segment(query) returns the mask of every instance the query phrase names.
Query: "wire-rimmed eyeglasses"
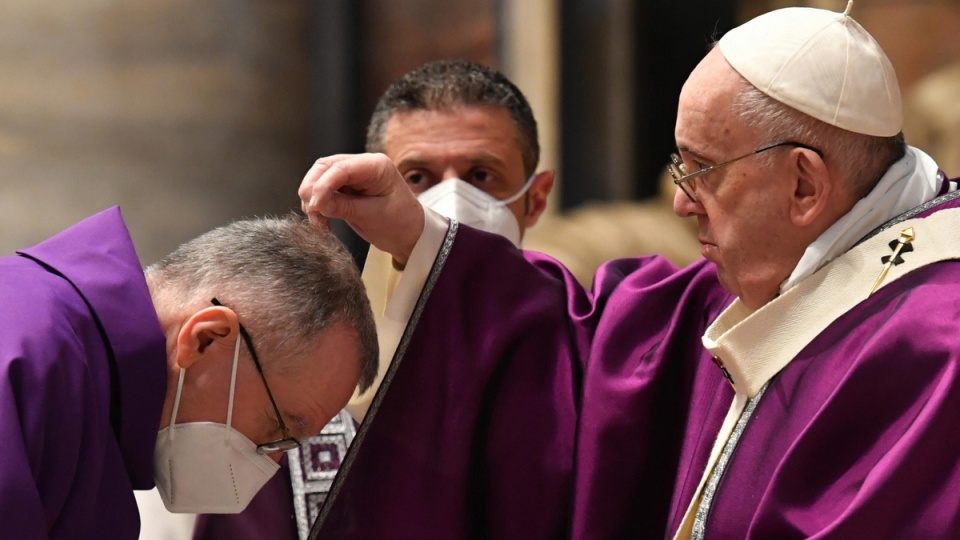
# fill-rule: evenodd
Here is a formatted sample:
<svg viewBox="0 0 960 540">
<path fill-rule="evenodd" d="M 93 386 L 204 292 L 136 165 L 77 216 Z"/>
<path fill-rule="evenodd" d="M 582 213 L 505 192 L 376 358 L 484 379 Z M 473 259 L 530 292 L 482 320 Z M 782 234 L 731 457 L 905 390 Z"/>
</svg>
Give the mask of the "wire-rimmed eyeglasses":
<svg viewBox="0 0 960 540">
<path fill-rule="evenodd" d="M 257 445 L 257 453 L 262 455 L 277 452 L 286 452 L 300 447 L 301 445 L 297 439 L 290 436 L 288 429 L 283 420 L 281 414 L 268 385 L 260 362 L 257 355 L 250 336 L 242 324 L 238 324 L 239 328 L 239 332 L 246 345 L 264 385 L 269 399 L 277 417 L 278 426 L 282 434 L 282 438 L 274 441 L 260 444 Z M 223 304 L 215 298 L 210 301 L 217 306 L 223 306 Z"/>
<path fill-rule="evenodd" d="M 803 143 L 792 141 L 783 141 L 765 146 L 743 155 L 723 162 L 688 173 L 687 168 L 677 153 L 671 153 L 668 169 L 673 179 L 674 184 L 678 186 L 692 202 L 697 203 L 695 178 L 711 171 L 719 169 L 740 160 L 766 151 L 775 148 L 785 146 L 794 146 L 813 151 L 823 158 L 823 151 Z"/>
</svg>

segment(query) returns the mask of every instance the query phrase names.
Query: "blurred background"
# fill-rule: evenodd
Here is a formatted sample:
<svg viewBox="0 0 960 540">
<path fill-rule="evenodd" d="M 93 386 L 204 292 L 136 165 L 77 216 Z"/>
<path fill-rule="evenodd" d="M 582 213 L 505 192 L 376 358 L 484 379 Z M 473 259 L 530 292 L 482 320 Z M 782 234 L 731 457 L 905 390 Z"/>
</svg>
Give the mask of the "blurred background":
<svg viewBox="0 0 960 540">
<path fill-rule="evenodd" d="M 0 1 L 0 254 L 30 245 L 95 212 L 120 204 L 144 264 L 149 264 L 196 234 L 239 217 L 283 213 L 300 206 L 295 192 L 304 173 L 319 155 L 362 151 L 366 125 L 375 102 L 389 82 L 425 61 L 452 56 L 485 63 L 502 70 L 527 94 L 539 122 L 543 155 L 540 168 L 556 168 L 559 174 L 548 217 L 530 233 L 526 246 L 554 254 L 587 276 L 595 262 L 617 256 L 660 250 L 682 265 L 697 255 L 696 242 L 668 208 L 673 189 L 661 192 L 661 171 L 673 144 L 673 125 L 679 88 L 712 39 L 759 12 L 800 2 L 691 0 L 101 0 Z M 851 13 L 882 44 L 897 70 L 907 110 L 907 141 L 930 152 L 951 176 L 960 172 L 960 0 L 858 0 Z M 846 0 L 817 0 L 805 4 L 842 11 Z"/>
</svg>

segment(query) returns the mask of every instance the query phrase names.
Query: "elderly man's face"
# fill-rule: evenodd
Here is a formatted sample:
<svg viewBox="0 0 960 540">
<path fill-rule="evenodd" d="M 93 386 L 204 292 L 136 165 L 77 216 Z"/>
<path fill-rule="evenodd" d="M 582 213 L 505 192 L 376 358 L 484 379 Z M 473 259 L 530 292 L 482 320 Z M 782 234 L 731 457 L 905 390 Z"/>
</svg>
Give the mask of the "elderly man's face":
<svg viewBox="0 0 960 540">
<path fill-rule="evenodd" d="M 414 193 L 419 194 L 442 181 L 457 178 L 468 182 L 497 199 L 506 199 L 519 191 L 527 180 L 519 137 L 513 120 L 506 109 L 486 106 L 458 106 L 441 110 L 418 110 L 394 113 L 385 127 L 383 141 L 383 152 L 394 162 Z M 550 170 L 538 174 L 527 194 L 508 206 L 517 219 L 521 232 L 535 223 L 546 206 L 546 199 L 553 184 L 553 175 Z"/>
<path fill-rule="evenodd" d="M 697 203 L 693 202 L 678 189 L 674 201 L 674 209 L 679 216 L 697 216 L 702 255 L 717 264 L 719 279 L 725 288 L 738 296 L 748 307 L 759 308 L 778 293 L 780 283 L 789 276 L 799 257 L 787 215 L 790 198 L 790 184 L 781 175 L 786 152 L 775 148 L 767 157 L 773 163 L 769 166 L 758 156 L 751 156 L 697 178 Z M 776 141 L 762 140 L 730 110 L 742 82 L 716 47 L 710 52 L 689 77 L 681 92 L 675 135 L 679 152 L 684 161 L 695 169 L 718 164 Z"/>
<path fill-rule="evenodd" d="M 360 370 L 359 349 L 356 334 L 346 323 L 338 323 L 323 331 L 307 348 L 310 357 L 291 360 L 288 369 L 278 371 L 269 367 L 279 361 L 282 365 L 286 360 L 269 358 L 267 351 L 257 349 L 261 364 L 265 364 L 266 380 L 292 438 L 303 439 L 316 434 L 345 406 L 358 382 Z M 176 424 L 208 421 L 226 424 L 228 399 L 235 341 L 231 338 L 213 341 L 206 352 L 187 369 Z M 236 381 L 232 426 L 256 444 L 271 442 L 283 438 L 276 416 L 265 387 L 246 346 L 241 342 Z M 169 426 L 172 397 L 170 390 L 160 427 Z M 255 348 L 257 339 L 256 328 L 250 331 Z M 175 390 L 176 375 L 171 373 L 171 382 Z M 277 460 L 282 456 L 279 452 L 270 455 Z"/>
</svg>

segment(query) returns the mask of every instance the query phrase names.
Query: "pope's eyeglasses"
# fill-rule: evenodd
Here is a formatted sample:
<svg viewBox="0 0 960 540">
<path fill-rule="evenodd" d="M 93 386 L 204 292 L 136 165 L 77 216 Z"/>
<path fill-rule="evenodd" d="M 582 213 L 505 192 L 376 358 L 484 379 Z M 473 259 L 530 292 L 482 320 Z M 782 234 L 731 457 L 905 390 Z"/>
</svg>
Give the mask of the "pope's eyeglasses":
<svg viewBox="0 0 960 540">
<path fill-rule="evenodd" d="M 699 203 L 696 195 L 697 187 L 695 179 L 700 176 L 731 164 L 742 159 L 779 147 L 790 146 L 798 147 L 813 151 L 823 158 L 823 152 L 817 148 L 801 143 L 793 141 L 783 141 L 765 146 L 748 153 L 712 166 L 701 168 L 692 172 L 688 172 L 688 168 L 677 153 L 670 154 L 670 162 L 667 167 L 675 183 L 693 203 Z"/>
</svg>

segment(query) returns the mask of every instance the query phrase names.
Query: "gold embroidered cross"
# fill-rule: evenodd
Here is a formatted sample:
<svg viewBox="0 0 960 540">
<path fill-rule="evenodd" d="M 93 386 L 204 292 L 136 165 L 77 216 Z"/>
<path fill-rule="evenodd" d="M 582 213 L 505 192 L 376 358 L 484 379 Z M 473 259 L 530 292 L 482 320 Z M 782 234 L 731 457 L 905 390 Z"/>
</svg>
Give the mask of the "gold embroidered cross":
<svg viewBox="0 0 960 540">
<path fill-rule="evenodd" d="M 899 238 L 889 243 L 890 248 L 893 249 L 892 255 L 882 257 L 881 261 L 884 265 L 879 276 L 871 289 L 870 294 L 874 292 L 883 280 L 892 266 L 902 264 L 904 261 L 900 255 L 914 250 L 911 243 L 915 238 L 915 233 L 914 228 L 910 227 L 901 231 Z"/>
</svg>

